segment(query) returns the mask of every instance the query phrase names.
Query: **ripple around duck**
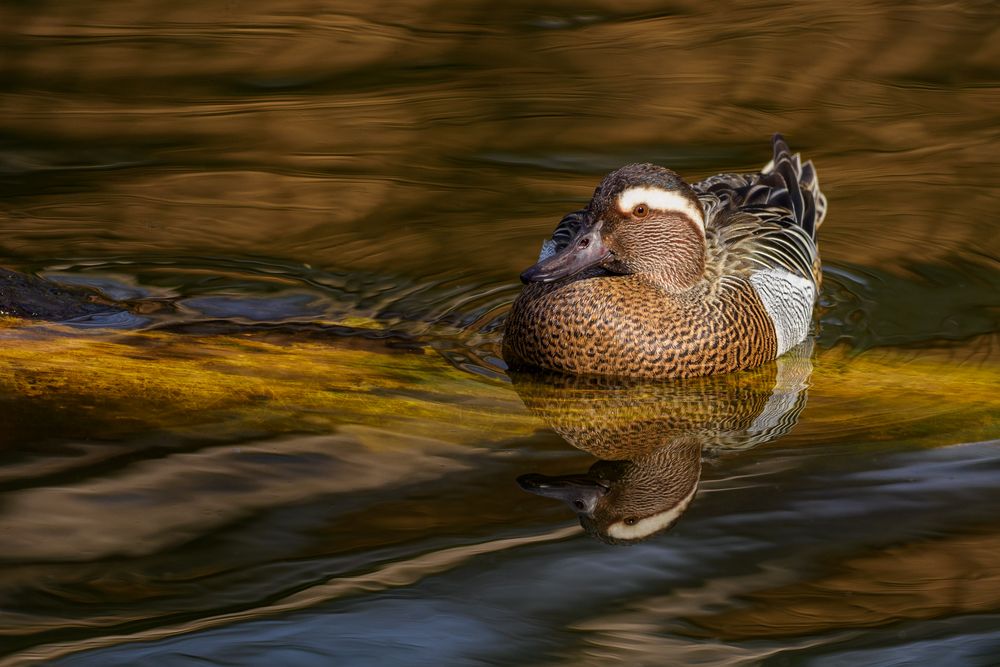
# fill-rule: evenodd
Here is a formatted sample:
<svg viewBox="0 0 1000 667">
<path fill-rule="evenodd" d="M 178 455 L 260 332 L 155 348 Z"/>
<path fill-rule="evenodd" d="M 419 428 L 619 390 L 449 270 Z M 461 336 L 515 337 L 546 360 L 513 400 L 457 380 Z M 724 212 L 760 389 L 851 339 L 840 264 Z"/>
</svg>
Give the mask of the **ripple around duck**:
<svg viewBox="0 0 1000 667">
<path fill-rule="evenodd" d="M 498 354 L 504 316 L 520 288 L 515 282 L 486 283 L 469 274 L 447 273 L 428 280 L 366 273 L 319 270 L 305 265 L 260 258 L 173 258 L 160 260 L 127 259 L 83 261 L 53 265 L 42 275 L 64 284 L 93 288 L 111 299 L 128 302 L 137 315 L 113 314 L 77 322 L 77 326 L 127 328 L 155 325 L 175 328 L 213 321 L 217 329 L 229 321 L 233 327 L 267 325 L 271 331 L 302 330 L 303 325 L 317 324 L 333 335 L 355 332 L 370 335 L 402 336 L 438 351 L 452 364 L 471 372 L 496 379 L 505 368 Z M 911 263 L 887 271 L 872 267 L 834 263 L 825 264 L 817 340 L 821 347 L 844 346 L 857 353 L 876 347 L 923 346 L 962 342 L 1000 330 L 995 296 L 1000 292 L 1000 273 L 994 264 L 955 257 L 939 263 Z"/>
<path fill-rule="evenodd" d="M 997 296 L 1000 292 L 1000 272 L 996 264 L 956 258 L 937 264 L 906 263 L 890 272 L 878 268 L 839 264 L 824 266 L 824 287 L 820 297 L 821 318 L 820 344 L 826 346 L 843 343 L 858 351 L 880 346 L 903 346 L 967 340 L 974 337 L 995 332 L 1000 328 Z"/>
</svg>

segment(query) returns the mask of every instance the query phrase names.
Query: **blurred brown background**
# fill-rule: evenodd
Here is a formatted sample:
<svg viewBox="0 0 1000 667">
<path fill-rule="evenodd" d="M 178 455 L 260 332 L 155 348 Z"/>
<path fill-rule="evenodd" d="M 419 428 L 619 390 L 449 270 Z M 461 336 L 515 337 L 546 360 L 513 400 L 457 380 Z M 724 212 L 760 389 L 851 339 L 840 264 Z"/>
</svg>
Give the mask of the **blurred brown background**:
<svg viewBox="0 0 1000 667">
<path fill-rule="evenodd" d="M 996 256 L 997 238 L 1000 30 L 995 2 L 914 3 L 896 8 L 883 2 L 759 3 L 648 2 L 492 3 L 159 2 L 144 0 L 125 4 L 59 2 L 8 4 L 1 9 L 0 110 L 0 251 L 6 264 L 43 266 L 51 259 L 201 255 L 266 256 L 324 267 L 422 276 L 460 269 L 512 280 L 561 213 L 584 202 L 601 174 L 627 161 L 657 161 L 694 178 L 729 169 L 753 169 L 767 160 L 769 134 L 779 131 L 816 163 L 832 209 L 822 236 L 825 259 L 892 266 L 915 256 L 930 261 L 976 250 Z"/>
</svg>

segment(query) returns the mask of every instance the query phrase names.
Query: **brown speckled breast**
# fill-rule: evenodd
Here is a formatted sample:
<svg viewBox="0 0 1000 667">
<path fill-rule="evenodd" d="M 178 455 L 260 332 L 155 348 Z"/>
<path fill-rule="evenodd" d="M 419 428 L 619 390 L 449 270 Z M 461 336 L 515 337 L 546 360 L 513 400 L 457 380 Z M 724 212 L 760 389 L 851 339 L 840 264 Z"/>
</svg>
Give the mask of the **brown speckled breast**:
<svg viewBox="0 0 1000 667">
<path fill-rule="evenodd" d="M 526 284 L 506 320 L 502 356 L 512 367 L 535 366 L 569 373 L 656 378 L 676 378 L 724 373 L 753 367 L 776 357 L 777 347 L 774 326 L 755 290 L 747 280 L 735 278 L 709 285 L 707 281 L 678 296 L 665 291 L 638 275 L 613 276 L 602 275 L 544 284 Z"/>
</svg>

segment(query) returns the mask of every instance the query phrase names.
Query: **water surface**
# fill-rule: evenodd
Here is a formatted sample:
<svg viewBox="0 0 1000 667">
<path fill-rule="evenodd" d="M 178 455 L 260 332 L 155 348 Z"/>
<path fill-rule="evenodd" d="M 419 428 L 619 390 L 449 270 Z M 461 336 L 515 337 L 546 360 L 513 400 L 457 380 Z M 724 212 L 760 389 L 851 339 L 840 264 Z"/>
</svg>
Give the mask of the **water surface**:
<svg viewBox="0 0 1000 667">
<path fill-rule="evenodd" d="M 142 664 L 430 665 L 449 664 L 995 664 L 1000 648 L 998 317 L 1000 280 L 997 10 L 993 3 L 922 4 L 846 3 L 712 5 L 704 3 L 408 3 L 393 5 L 230 2 L 217 5 L 146 0 L 127 6 L 17 2 L 0 9 L 0 266 L 99 290 L 107 299 L 134 304 L 128 316 L 97 314 L 69 325 L 4 321 L 0 335 L 0 664 L 117 665 Z M 580 207 L 604 173 L 629 161 L 658 161 L 690 179 L 762 165 L 775 130 L 816 163 L 831 210 L 820 232 L 825 281 L 811 354 L 732 378 L 673 385 L 510 379 L 498 355 L 502 319 L 543 239 L 564 212 Z M 562 503 L 522 491 L 518 477 L 580 475 L 588 472 L 640 483 L 661 501 L 686 483 L 694 492 L 666 530 L 632 546 L 610 545 Z"/>
</svg>

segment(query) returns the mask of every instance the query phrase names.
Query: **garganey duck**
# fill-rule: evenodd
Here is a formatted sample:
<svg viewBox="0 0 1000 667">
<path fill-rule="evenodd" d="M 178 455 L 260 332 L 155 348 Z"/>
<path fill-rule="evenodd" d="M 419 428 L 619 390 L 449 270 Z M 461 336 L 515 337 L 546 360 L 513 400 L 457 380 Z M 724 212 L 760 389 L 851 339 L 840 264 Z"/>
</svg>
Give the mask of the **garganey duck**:
<svg viewBox="0 0 1000 667">
<path fill-rule="evenodd" d="M 609 174 L 600 183 L 587 207 L 566 215 L 543 246 L 538 262 L 520 275 L 525 286 L 504 323 L 503 357 L 512 368 L 533 366 L 567 373 L 658 378 L 685 377 L 725 373 L 757 366 L 788 351 L 807 336 L 821 279 L 816 234 L 827 208 L 812 163 L 792 153 L 780 135 L 773 136 L 773 160 L 754 174 L 720 174 L 688 186 L 674 171 L 651 164 L 630 164 Z"/>
</svg>

